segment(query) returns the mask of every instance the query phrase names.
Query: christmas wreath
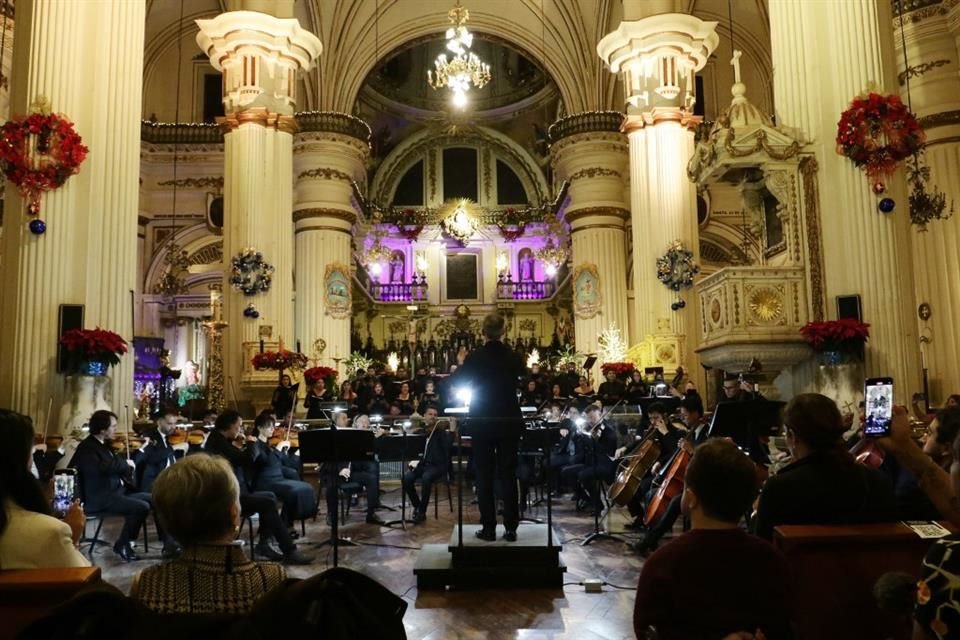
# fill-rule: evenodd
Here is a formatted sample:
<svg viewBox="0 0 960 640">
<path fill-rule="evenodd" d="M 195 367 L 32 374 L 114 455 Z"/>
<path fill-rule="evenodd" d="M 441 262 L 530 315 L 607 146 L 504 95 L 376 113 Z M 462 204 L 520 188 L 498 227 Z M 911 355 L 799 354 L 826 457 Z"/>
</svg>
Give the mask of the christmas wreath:
<svg viewBox="0 0 960 640">
<path fill-rule="evenodd" d="M 5 123 L 0 131 L 0 159 L 4 173 L 28 202 L 29 215 L 40 216 L 40 197 L 44 192 L 56 189 L 63 185 L 70 176 L 77 173 L 88 152 L 88 148 L 82 144 L 82 138 L 75 132 L 73 123 L 63 115 L 43 112 L 16 117 Z M 32 231 L 35 225 L 31 224 Z"/>
<path fill-rule="evenodd" d="M 901 161 L 916 153 L 923 147 L 925 135 L 916 118 L 897 95 L 882 95 L 872 92 L 865 96 L 858 96 L 842 114 L 838 124 L 836 143 L 838 153 L 853 161 L 856 166 L 863 169 L 876 184 L 875 188 L 881 191 L 884 178 L 892 174 Z"/>
<path fill-rule="evenodd" d="M 262 253 L 252 248 L 246 248 L 232 259 L 232 268 L 231 285 L 247 296 L 253 296 L 261 292 L 265 292 L 270 289 L 274 267 L 264 261 Z"/>
<path fill-rule="evenodd" d="M 506 208 L 503 212 L 496 224 L 505 242 L 511 242 L 522 236 L 525 230 L 526 222 L 518 211 L 513 208 Z"/>
<path fill-rule="evenodd" d="M 677 240 L 667 251 L 664 255 L 657 259 L 657 276 L 660 281 L 674 291 L 678 291 L 682 288 L 688 288 L 693 285 L 694 277 L 700 270 L 693 260 L 693 253 L 683 247 Z"/>
<path fill-rule="evenodd" d="M 406 239 L 411 242 L 416 241 L 424 228 L 424 215 L 413 208 L 402 209 L 395 224 L 400 234 Z"/>
</svg>

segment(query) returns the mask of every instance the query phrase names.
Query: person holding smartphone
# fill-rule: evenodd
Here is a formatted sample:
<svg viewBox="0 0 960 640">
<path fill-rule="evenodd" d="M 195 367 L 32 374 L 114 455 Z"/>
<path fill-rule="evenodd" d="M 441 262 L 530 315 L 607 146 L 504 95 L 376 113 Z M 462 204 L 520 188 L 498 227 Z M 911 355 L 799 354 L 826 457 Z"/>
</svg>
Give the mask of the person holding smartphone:
<svg viewBox="0 0 960 640">
<path fill-rule="evenodd" d="M 22 569 L 84 567 L 90 564 L 76 547 L 82 533 L 85 517 L 78 502 L 71 500 L 63 521 L 53 517 L 51 505 L 40 484 L 30 471 L 34 433 L 31 418 L 11 411 L 0 410 L 0 569 Z"/>
</svg>

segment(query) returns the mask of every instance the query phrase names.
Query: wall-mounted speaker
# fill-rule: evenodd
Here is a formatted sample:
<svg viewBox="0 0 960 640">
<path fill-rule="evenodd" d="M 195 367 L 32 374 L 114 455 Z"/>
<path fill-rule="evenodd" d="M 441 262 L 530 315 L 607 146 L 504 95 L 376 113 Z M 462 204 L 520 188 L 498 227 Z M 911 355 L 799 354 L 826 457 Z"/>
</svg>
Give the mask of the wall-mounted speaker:
<svg viewBox="0 0 960 640">
<path fill-rule="evenodd" d="M 862 321 L 862 307 L 860 295 L 848 295 L 844 296 L 836 296 L 837 319 L 854 319 L 858 321 Z"/>
<path fill-rule="evenodd" d="M 68 331 L 75 329 L 82 329 L 84 325 L 84 305 L 62 304 L 59 307 L 58 326 L 57 372 L 62 374 L 67 352 L 66 347 L 59 344 L 59 339 Z"/>
</svg>

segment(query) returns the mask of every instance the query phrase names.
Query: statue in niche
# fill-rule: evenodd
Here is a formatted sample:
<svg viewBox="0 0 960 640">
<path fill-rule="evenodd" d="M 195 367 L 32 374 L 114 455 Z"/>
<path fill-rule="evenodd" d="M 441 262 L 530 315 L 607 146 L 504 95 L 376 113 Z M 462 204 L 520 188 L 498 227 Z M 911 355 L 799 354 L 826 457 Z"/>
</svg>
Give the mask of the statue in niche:
<svg viewBox="0 0 960 640">
<path fill-rule="evenodd" d="M 763 200 L 764 225 L 765 233 L 765 255 L 768 257 L 786 249 L 786 242 L 781 214 L 781 207 L 779 202 L 773 194 L 767 192 Z"/>
<path fill-rule="evenodd" d="M 400 251 L 394 251 L 391 257 L 390 264 L 390 283 L 400 284 L 404 282 L 405 263 L 404 254 Z"/>
<path fill-rule="evenodd" d="M 518 253 L 519 279 L 522 282 L 530 282 L 534 281 L 534 260 L 533 251 L 529 248 L 524 248 Z"/>
</svg>

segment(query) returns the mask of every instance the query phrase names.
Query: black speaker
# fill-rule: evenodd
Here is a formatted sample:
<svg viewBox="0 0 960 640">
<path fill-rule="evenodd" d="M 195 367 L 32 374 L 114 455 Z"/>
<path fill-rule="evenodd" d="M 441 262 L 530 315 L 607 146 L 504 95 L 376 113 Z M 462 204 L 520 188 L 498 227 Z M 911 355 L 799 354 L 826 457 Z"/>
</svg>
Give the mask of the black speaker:
<svg viewBox="0 0 960 640">
<path fill-rule="evenodd" d="M 67 351 L 65 346 L 59 344 L 59 338 L 72 329 L 82 329 L 84 325 L 84 305 L 63 304 L 59 305 L 58 326 L 57 372 L 62 374 Z"/>
<path fill-rule="evenodd" d="M 862 310 L 861 299 L 859 295 L 849 295 L 845 296 L 837 296 L 836 301 L 837 319 L 853 319 L 858 321 L 862 321 Z"/>
</svg>

